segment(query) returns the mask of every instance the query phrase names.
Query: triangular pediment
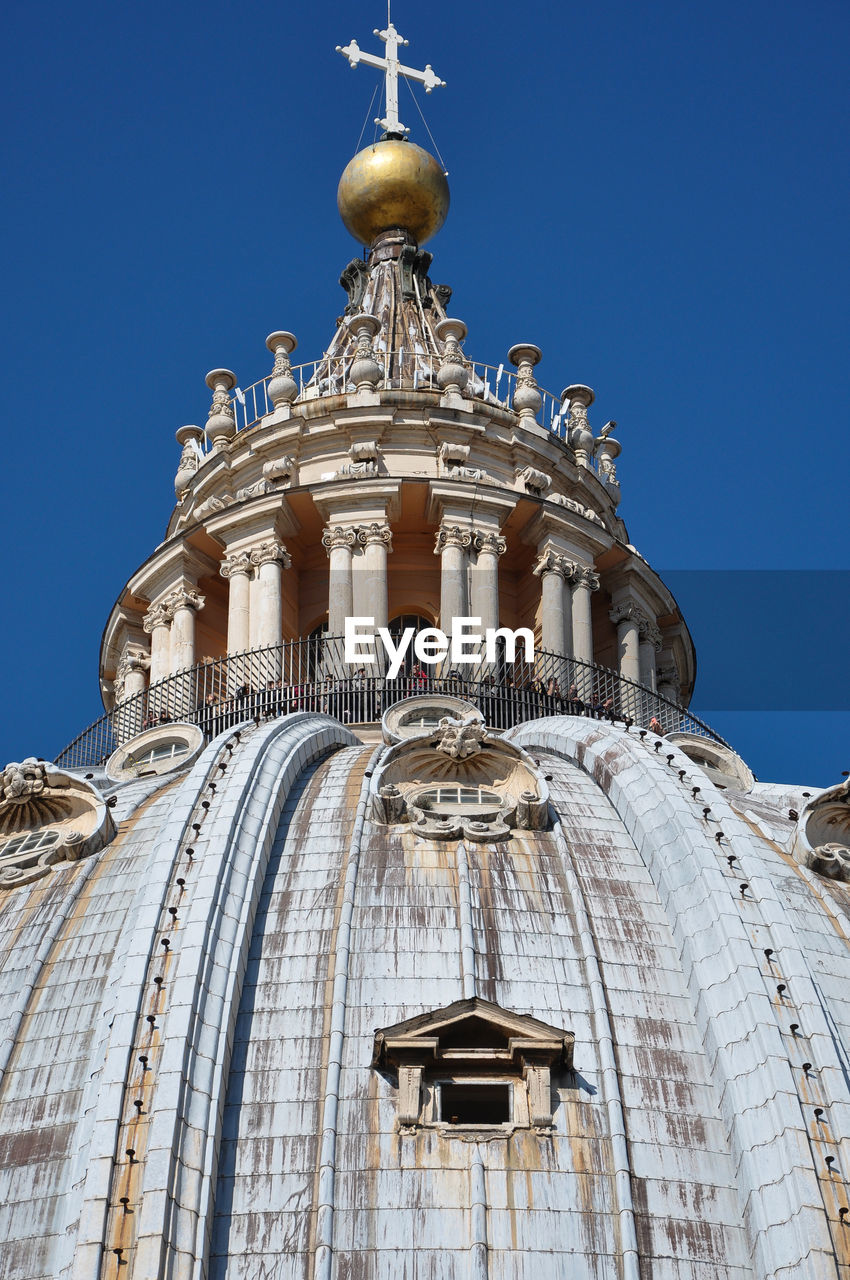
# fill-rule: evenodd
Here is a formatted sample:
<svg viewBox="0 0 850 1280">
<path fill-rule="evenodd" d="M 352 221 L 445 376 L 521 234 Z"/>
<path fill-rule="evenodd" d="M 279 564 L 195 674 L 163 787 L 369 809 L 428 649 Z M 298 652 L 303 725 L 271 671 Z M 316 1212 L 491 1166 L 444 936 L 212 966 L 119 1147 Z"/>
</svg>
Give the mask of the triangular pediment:
<svg viewBox="0 0 850 1280">
<path fill-rule="evenodd" d="M 537 1046 L 540 1051 L 558 1052 L 566 1065 L 571 1061 L 574 1034 L 528 1015 L 506 1011 L 494 1003 L 474 996 L 375 1031 L 374 1065 L 382 1065 L 387 1062 L 416 1057 L 423 1061 L 467 1055 L 477 1058 L 489 1053 L 496 1057 L 511 1058 L 520 1046 Z"/>
</svg>

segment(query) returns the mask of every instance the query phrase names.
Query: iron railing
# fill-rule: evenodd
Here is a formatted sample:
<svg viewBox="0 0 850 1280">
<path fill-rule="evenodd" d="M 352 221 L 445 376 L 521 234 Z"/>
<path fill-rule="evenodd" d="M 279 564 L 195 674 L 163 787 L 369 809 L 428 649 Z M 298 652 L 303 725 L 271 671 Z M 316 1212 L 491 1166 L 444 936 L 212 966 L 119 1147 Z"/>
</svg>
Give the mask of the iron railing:
<svg viewBox="0 0 850 1280">
<path fill-rule="evenodd" d="M 374 351 L 374 359 L 383 366 L 382 387 L 414 392 L 418 390 L 441 393 L 436 377 L 440 363 L 439 355 L 402 350 L 398 351 Z M 345 356 L 327 357 L 292 367 L 292 375 L 298 386 L 297 402 L 355 391 L 348 375 L 355 356 L 350 354 Z M 466 391 L 474 397 L 504 409 L 512 406 L 517 377 L 515 372 L 464 358 L 470 376 Z M 268 375 L 232 396 L 231 402 L 238 431 L 249 429 L 274 409 L 268 394 L 268 384 L 273 374 Z M 561 439 L 566 441 L 567 421 L 565 410 L 559 398 L 539 386 L 543 402 L 535 420 Z"/>
<path fill-rule="evenodd" d="M 312 637 L 196 664 L 117 704 L 77 736 L 55 759 L 60 767 L 89 768 L 103 764 L 117 748 L 145 728 L 178 720 L 199 725 L 207 739 L 250 718 L 272 718 L 302 710 L 326 712 L 344 723 L 376 723 L 390 703 L 419 694 L 441 692 L 455 694 L 477 704 L 490 728 L 502 731 L 524 721 L 552 714 L 572 714 L 614 719 L 648 727 L 654 718 L 665 732 L 686 731 L 726 745 L 723 739 L 691 712 L 606 668 L 538 650 L 533 661 L 500 659 L 452 669 L 420 668 L 410 663 L 395 679 L 388 679 L 376 663 L 359 668 L 345 663 L 343 639 L 336 637 Z"/>
</svg>

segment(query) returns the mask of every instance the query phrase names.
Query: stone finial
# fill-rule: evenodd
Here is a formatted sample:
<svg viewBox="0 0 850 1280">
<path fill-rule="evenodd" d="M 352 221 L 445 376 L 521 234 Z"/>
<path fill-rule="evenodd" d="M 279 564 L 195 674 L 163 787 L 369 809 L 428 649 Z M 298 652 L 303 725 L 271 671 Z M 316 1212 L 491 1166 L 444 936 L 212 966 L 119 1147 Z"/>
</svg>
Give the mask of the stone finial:
<svg viewBox="0 0 850 1280">
<path fill-rule="evenodd" d="M 375 316 L 365 313 L 358 313 L 347 320 L 347 324 L 357 343 L 355 357 L 348 373 L 358 392 L 374 391 L 382 376 L 382 369 L 375 357 L 372 344 L 374 338 L 380 330 L 380 320 Z"/>
<path fill-rule="evenodd" d="M 178 502 L 183 500 L 203 459 L 199 442 L 203 439 L 204 432 L 197 425 L 183 425 L 175 432 L 177 441 L 183 447 L 174 481 L 175 492 Z"/>
<path fill-rule="evenodd" d="M 599 478 L 603 482 L 616 503 L 620 500 L 620 488 L 617 481 L 616 466 L 616 460 L 621 452 L 621 445 L 619 441 L 613 438 L 611 434 L 618 424 L 613 420 L 605 424 L 599 436 L 595 438 L 593 451 L 598 463 Z"/>
<path fill-rule="evenodd" d="M 587 411 L 595 397 L 592 389 L 582 384 L 571 384 L 561 394 L 561 403 L 568 401 L 570 417 L 567 438 L 576 455 L 576 461 L 580 465 L 588 468 L 595 443 L 593 434 L 588 422 Z"/>
<path fill-rule="evenodd" d="M 453 318 L 444 318 L 436 327 L 437 338 L 445 344 L 436 378 L 437 383 L 446 395 L 461 396 L 468 382 L 469 374 L 460 345 L 467 335 L 467 326 L 463 321 Z"/>
<path fill-rule="evenodd" d="M 231 370 L 217 369 L 209 372 L 205 379 L 207 385 L 213 392 L 212 401 L 204 431 L 208 441 L 214 449 L 226 446 L 236 433 L 236 423 L 229 393 L 237 384 L 236 376 Z"/>
<path fill-rule="evenodd" d="M 521 420 L 535 419 L 542 405 L 542 396 L 532 370 L 542 357 L 541 351 L 535 344 L 521 343 L 511 347 L 508 353 L 508 360 L 517 367 L 516 383 L 513 399 L 513 408 L 519 415 Z"/>
<path fill-rule="evenodd" d="M 274 356 L 274 363 L 271 377 L 267 385 L 268 396 L 276 410 L 291 404 L 298 395 L 298 386 L 293 376 L 289 357 L 297 346 L 297 338 L 289 331 L 275 331 L 266 337 L 266 345 Z"/>
</svg>

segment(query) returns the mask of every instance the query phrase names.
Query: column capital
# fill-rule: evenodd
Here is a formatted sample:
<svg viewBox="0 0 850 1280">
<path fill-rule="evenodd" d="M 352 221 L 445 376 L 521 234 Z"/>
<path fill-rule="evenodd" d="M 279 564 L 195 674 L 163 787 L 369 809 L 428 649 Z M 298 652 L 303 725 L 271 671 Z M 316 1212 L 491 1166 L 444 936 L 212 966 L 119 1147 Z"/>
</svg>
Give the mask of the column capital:
<svg viewBox="0 0 850 1280">
<path fill-rule="evenodd" d="M 363 545 L 379 543 L 384 545 L 387 549 L 391 550 L 392 535 L 389 523 L 374 521 L 357 527 L 357 541 Z"/>
<path fill-rule="evenodd" d="M 598 572 L 588 566 L 578 564 L 574 564 L 571 576 L 571 580 L 574 585 L 585 587 L 592 592 L 599 589 L 601 580 Z"/>
<path fill-rule="evenodd" d="M 224 557 L 219 567 L 219 572 L 224 578 L 229 579 L 238 574 L 251 575 L 253 568 L 250 553 L 246 551 L 238 551 Z"/>
<path fill-rule="evenodd" d="M 128 646 L 122 653 L 118 664 L 117 673 L 119 678 L 133 671 L 146 672 L 150 666 L 150 654 L 140 646 Z"/>
<path fill-rule="evenodd" d="M 453 525 L 442 525 L 437 533 L 435 543 L 435 554 L 440 554 L 448 546 L 453 546 L 468 550 L 472 543 L 472 533 L 470 529 L 455 524 Z"/>
<path fill-rule="evenodd" d="M 637 627 L 639 631 L 649 625 L 649 619 L 645 612 L 636 604 L 632 601 L 623 601 L 614 605 L 609 614 L 610 621 L 616 625 L 622 622 L 633 622 Z"/>
<path fill-rule="evenodd" d="M 166 600 L 157 603 L 150 606 L 143 619 L 143 627 L 146 634 L 151 634 L 157 627 L 168 626 L 173 618 L 173 609 L 167 597 Z"/>
<path fill-rule="evenodd" d="M 257 568 L 268 563 L 280 563 L 283 568 L 291 568 L 291 558 L 285 546 L 279 540 L 272 538 L 252 548 L 250 555 L 250 560 L 253 566 Z"/>
<path fill-rule="evenodd" d="M 186 608 L 196 612 L 203 608 L 205 601 L 205 597 L 195 589 L 182 587 L 171 591 L 164 602 L 170 609 L 173 616 L 177 609 Z"/>
<path fill-rule="evenodd" d="M 357 541 L 357 528 L 339 525 L 326 527 L 322 534 L 321 541 L 329 557 L 332 551 L 341 548 L 352 549 Z"/>
<path fill-rule="evenodd" d="M 500 557 L 506 550 L 506 539 L 494 531 L 486 530 L 476 530 L 473 535 L 473 542 L 474 548 L 479 554 L 483 551 Z"/>
<path fill-rule="evenodd" d="M 549 574 L 556 574 L 566 581 L 572 578 L 575 567 L 573 563 L 564 556 L 557 553 L 550 548 L 546 548 L 539 556 L 532 570 L 534 576 L 543 577 Z"/>
</svg>

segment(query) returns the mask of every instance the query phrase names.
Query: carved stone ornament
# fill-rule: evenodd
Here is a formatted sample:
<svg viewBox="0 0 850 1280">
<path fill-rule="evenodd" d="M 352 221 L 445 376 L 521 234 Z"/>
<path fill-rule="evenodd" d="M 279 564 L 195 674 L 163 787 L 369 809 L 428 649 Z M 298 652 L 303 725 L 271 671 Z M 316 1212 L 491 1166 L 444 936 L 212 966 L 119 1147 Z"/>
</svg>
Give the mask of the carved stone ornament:
<svg viewBox="0 0 850 1280">
<path fill-rule="evenodd" d="M 287 569 L 291 567 L 291 558 L 285 546 L 274 538 L 258 545 L 251 550 L 250 555 L 251 564 L 257 568 L 268 563 L 280 563 L 282 567 Z"/>
<path fill-rule="evenodd" d="M 219 567 L 220 574 L 228 580 L 237 574 L 252 575 L 253 569 L 250 552 L 246 551 L 232 553 L 224 558 Z"/>
<path fill-rule="evenodd" d="M 467 528 L 456 525 L 444 525 L 437 531 L 435 546 L 435 554 L 440 554 L 448 546 L 452 546 L 467 549 L 472 545 L 472 532 Z"/>
<path fill-rule="evenodd" d="M 540 361 L 542 352 L 533 344 L 525 343 L 512 346 L 508 353 L 508 360 L 517 367 L 516 381 L 513 399 L 513 408 L 519 415 L 521 420 L 534 419 L 542 406 L 542 395 L 532 369 Z"/>
<path fill-rule="evenodd" d="M 275 331 L 266 338 L 266 345 L 275 357 L 271 376 L 267 386 L 267 391 L 275 410 L 291 404 L 298 395 L 298 386 L 293 376 L 289 357 L 297 345 L 297 340 L 293 334 L 287 331 Z"/>
<path fill-rule="evenodd" d="M 563 507 L 580 515 L 584 518 L 604 527 L 604 522 L 597 512 L 572 498 L 562 494 L 551 494 L 545 500 Z"/>
<path fill-rule="evenodd" d="M 551 573 L 558 574 L 565 582 L 573 577 L 577 566 L 566 557 L 557 553 L 550 548 L 541 553 L 532 570 L 534 576 L 542 577 Z"/>
<path fill-rule="evenodd" d="M 474 547 L 479 556 L 483 553 L 501 556 L 506 550 L 506 539 L 493 531 L 488 530 L 484 531 L 476 531 L 473 537 Z"/>
<path fill-rule="evenodd" d="M 799 817 L 791 841 L 791 848 L 796 860 L 819 874 L 836 881 L 850 883 L 850 779 L 838 785 L 821 792 L 809 800 Z"/>
<path fill-rule="evenodd" d="M 177 609 L 189 609 L 194 612 L 200 611 L 205 603 L 205 597 L 195 589 L 185 587 L 176 589 L 167 596 L 164 603 L 171 612 L 172 618 Z"/>
<path fill-rule="evenodd" d="M 164 601 L 151 605 L 143 618 L 143 629 L 149 635 L 158 627 L 169 626 L 173 618 L 173 609 L 167 597 Z"/>
<path fill-rule="evenodd" d="M 26 884 L 47 875 L 53 865 L 79 860 L 99 850 L 114 837 L 115 829 L 109 810 L 100 794 L 82 779 L 58 770 L 48 762 L 29 758 L 7 765 L 0 775 L 0 887 L 6 888 Z"/>
<path fill-rule="evenodd" d="M 286 487 L 292 483 L 296 467 L 295 459 L 288 455 L 281 455 L 280 457 L 266 461 L 262 468 L 263 477 L 270 486 L 282 488 Z"/>
<path fill-rule="evenodd" d="M 477 719 L 461 720 L 450 717 L 442 717 L 439 726 L 439 739 L 436 745 L 436 750 L 454 759 L 463 760 L 481 750 L 481 745 L 487 735 L 486 727 Z"/>
<path fill-rule="evenodd" d="M 338 473 L 342 476 L 348 475 L 359 476 L 378 476 L 380 468 L 380 447 L 377 441 L 354 442 L 348 450 L 351 461 L 343 465 Z"/>
<path fill-rule="evenodd" d="M 470 446 L 455 442 L 443 441 L 440 445 L 438 452 L 439 459 L 444 468 L 454 464 L 464 465 L 468 459 L 470 451 Z"/>
<path fill-rule="evenodd" d="M 357 528 L 342 526 L 333 526 L 325 529 L 322 535 L 321 541 L 328 555 L 335 549 L 342 548 L 353 550 L 357 540 Z"/>
<path fill-rule="evenodd" d="M 203 432 L 198 426 L 186 425 L 179 428 L 176 433 L 176 438 L 182 449 L 177 471 L 174 482 L 175 492 L 178 502 L 182 502 L 203 460 L 203 456 L 200 446 L 200 442 L 203 437 Z"/>
<path fill-rule="evenodd" d="M 237 499 L 232 495 L 226 495 L 226 500 L 221 496 L 213 494 L 209 496 L 197 505 L 194 509 L 193 515 L 198 521 L 202 520 L 223 510 Z"/>
<path fill-rule="evenodd" d="M 208 414 L 208 418 L 205 428 L 205 435 L 213 448 L 220 448 L 227 445 L 236 433 L 236 423 L 229 393 L 236 385 L 236 375 L 225 369 L 216 369 L 206 375 L 206 383 L 213 392 L 212 402 Z"/>
<path fill-rule="evenodd" d="M 129 645 L 123 650 L 118 665 L 114 685 L 114 689 L 116 701 L 122 700 L 127 679 L 129 675 L 139 672 L 145 673 L 150 667 L 150 655 L 143 647 L 136 645 Z"/>
<path fill-rule="evenodd" d="M 467 326 L 463 321 L 452 318 L 446 318 L 437 325 L 437 335 L 444 345 L 436 380 L 441 389 L 447 393 L 462 394 L 469 380 L 469 374 L 460 344 L 467 335 Z"/>
<path fill-rule="evenodd" d="M 383 370 L 374 355 L 372 343 L 373 339 L 380 329 L 380 320 L 376 317 L 362 312 L 349 318 L 347 324 L 356 341 L 355 357 L 349 371 L 349 377 L 358 391 L 370 391 L 375 389 L 383 374 Z"/>
<path fill-rule="evenodd" d="M 392 538 L 390 526 L 386 523 L 372 522 L 367 524 L 359 526 L 357 530 L 357 541 L 363 546 L 373 543 L 381 543 L 390 551 Z"/>
<path fill-rule="evenodd" d="M 530 466 L 526 466 L 516 470 L 516 477 L 530 493 L 541 495 L 551 487 L 552 481 L 551 476 Z"/>
<path fill-rule="evenodd" d="M 571 579 L 574 585 L 583 587 L 588 589 L 592 592 L 598 590 L 600 586 L 600 575 L 594 570 L 587 566 L 578 565 L 574 567 Z"/>
<path fill-rule="evenodd" d="M 633 622 L 637 625 L 639 632 L 641 627 L 645 627 L 649 625 L 650 620 L 644 610 L 632 601 L 624 601 L 615 605 L 609 613 L 610 621 L 616 625 L 625 621 Z"/>
</svg>

